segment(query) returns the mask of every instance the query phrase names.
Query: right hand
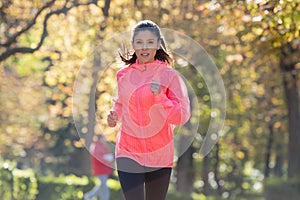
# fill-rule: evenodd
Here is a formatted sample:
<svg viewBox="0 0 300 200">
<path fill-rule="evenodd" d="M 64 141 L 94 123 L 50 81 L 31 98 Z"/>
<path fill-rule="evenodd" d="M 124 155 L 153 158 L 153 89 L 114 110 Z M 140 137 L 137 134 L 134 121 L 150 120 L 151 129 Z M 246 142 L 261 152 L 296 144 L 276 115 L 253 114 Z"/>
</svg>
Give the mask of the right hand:
<svg viewBox="0 0 300 200">
<path fill-rule="evenodd" d="M 115 112 L 114 111 L 110 111 L 110 112 L 107 117 L 107 120 L 109 127 L 115 127 L 117 123 L 117 116 Z"/>
<path fill-rule="evenodd" d="M 152 80 L 151 85 L 150 83 L 150 88 L 151 92 L 155 95 L 158 95 L 161 91 L 161 86 L 160 82 L 156 81 L 157 80 Z"/>
</svg>

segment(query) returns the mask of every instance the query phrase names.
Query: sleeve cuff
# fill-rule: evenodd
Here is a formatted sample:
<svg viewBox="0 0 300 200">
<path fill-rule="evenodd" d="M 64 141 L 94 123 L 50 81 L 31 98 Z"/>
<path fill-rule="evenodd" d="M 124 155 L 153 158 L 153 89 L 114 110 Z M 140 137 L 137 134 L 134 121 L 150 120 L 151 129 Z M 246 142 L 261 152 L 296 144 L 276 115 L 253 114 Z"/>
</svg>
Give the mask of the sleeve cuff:
<svg viewBox="0 0 300 200">
<path fill-rule="evenodd" d="M 173 105 L 172 101 L 169 99 L 167 97 L 163 92 L 159 93 L 161 94 L 155 95 L 154 99 L 156 104 L 161 104 L 165 107 L 172 107 Z"/>
</svg>

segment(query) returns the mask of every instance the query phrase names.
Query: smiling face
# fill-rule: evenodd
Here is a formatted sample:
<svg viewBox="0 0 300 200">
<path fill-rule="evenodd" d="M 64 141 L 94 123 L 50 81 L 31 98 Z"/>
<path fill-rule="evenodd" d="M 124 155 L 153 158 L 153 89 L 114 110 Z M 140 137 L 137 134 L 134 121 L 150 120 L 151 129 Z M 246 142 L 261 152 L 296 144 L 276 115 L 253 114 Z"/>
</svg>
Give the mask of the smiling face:
<svg viewBox="0 0 300 200">
<path fill-rule="evenodd" d="M 134 36 L 133 41 L 133 47 L 134 49 L 139 62 L 140 63 L 153 62 L 155 58 L 155 55 L 157 50 L 160 46 L 160 42 L 158 37 L 152 32 L 148 30 L 142 30 L 144 31 L 140 31 Z"/>
</svg>

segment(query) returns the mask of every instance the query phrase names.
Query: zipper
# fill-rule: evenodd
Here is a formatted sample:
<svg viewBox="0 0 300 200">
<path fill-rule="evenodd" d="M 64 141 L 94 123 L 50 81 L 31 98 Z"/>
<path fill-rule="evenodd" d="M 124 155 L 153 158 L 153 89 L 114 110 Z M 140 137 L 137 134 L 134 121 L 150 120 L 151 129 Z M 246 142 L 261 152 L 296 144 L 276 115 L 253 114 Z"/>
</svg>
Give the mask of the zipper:
<svg viewBox="0 0 300 200">
<path fill-rule="evenodd" d="M 142 83 L 140 88 L 137 90 L 136 99 L 138 119 L 139 125 L 139 129 L 141 132 L 142 138 L 141 143 L 142 147 L 141 147 L 144 153 L 142 154 L 143 160 L 143 166 L 145 166 L 146 162 L 145 155 L 146 157 L 147 153 L 145 153 L 147 148 L 146 149 L 146 145 L 144 129 L 142 126 L 144 120 L 143 119 L 143 114 L 145 114 L 141 111 L 144 111 L 142 105 L 141 107 L 142 101 L 142 99 L 144 91 L 144 80 L 145 79 L 141 78 Z M 146 69 L 146 65 L 145 64 L 144 69 Z"/>
</svg>

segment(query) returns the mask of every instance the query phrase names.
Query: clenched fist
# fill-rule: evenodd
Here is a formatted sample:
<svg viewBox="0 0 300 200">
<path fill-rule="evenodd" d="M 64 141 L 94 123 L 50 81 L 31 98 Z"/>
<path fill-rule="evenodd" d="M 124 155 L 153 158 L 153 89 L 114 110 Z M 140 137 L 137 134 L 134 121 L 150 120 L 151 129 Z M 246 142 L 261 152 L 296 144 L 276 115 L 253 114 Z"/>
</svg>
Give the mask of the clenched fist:
<svg viewBox="0 0 300 200">
<path fill-rule="evenodd" d="M 161 86 L 160 82 L 156 81 L 157 80 L 152 80 L 151 85 L 150 83 L 150 88 L 151 92 L 155 95 L 158 95 L 161 91 Z"/>
<path fill-rule="evenodd" d="M 114 111 L 110 111 L 110 112 L 107 117 L 107 120 L 109 127 L 115 127 L 117 123 L 117 116 L 115 112 Z"/>
</svg>

